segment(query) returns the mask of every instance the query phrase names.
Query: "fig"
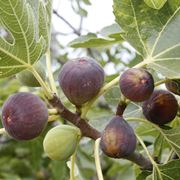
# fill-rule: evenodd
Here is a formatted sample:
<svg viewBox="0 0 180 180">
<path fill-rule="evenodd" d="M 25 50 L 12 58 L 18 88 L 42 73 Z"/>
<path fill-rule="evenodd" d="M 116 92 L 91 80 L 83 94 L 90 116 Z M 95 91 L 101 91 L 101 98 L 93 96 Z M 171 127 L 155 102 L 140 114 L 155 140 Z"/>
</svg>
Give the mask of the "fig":
<svg viewBox="0 0 180 180">
<path fill-rule="evenodd" d="M 103 152 L 108 156 L 114 158 L 123 158 L 131 154 L 135 151 L 136 145 L 136 137 L 133 130 L 129 124 L 120 116 L 115 116 L 109 123 L 106 127 L 101 137 L 100 146 Z"/>
<path fill-rule="evenodd" d="M 67 125 L 59 125 L 53 128 L 49 131 L 48 132 L 45 137 L 43 143 L 44 150 L 48 156 L 50 158 L 53 160 L 59 160 L 59 161 L 68 159 L 75 151 L 81 137 L 81 132 L 79 128 Z"/>
<path fill-rule="evenodd" d="M 166 88 L 173 93 L 177 95 L 180 95 L 180 79 L 171 79 L 173 80 L 168 80 L 165 84 Z"/>
<path fill-rule="evenodd" d="M 121 75 L 119 83 L 121 91 L 124 96 L 132 101 L 137 102 L 141 102 L 149 98 L 152 93 L 154 89 L 154 81 L 152 75 L 147 71 L 143 69 L 132 68 L 127 70 Z"/>
<path fill-rule="evenodd" d="M 2 108 L 2 123 L 5 129 L 11 137 L 17 140 L 29 140 L 34 138 L 40 135 L 41 131 L 42 132 L 46 125 L 48 120 L 48 111 L 44 102 L 37 96 L 30 93 L 22 92 L 11 95 L 4 104 Z"/>
<path fill-rule="evenodd" d="M 142 106 L 144 117 L 145 115 L 146 119 L 154 123 L 159 125 L 163 125 L 173 120 L 176 116 L 178 109 L 178 103 L 176 99 L 173 94 L 165 90 L 155 90 L 149 99 L 145 101 L 144 102 Z"/>
<path fill-rule="evenodd" d="M 69 100 L 74 104 L 78 106 L 80 106 L 85 103 L 91 99 L 98 93 L 104 82 L 104 72 L 102 68 L 94 59 L 85 57 L 81 57 L 83 58 L 79 58 L 72 60 L 68 61 L 62 68 L 58 78 L 59 83 L 64 93 Z"/>
<path fill-rule="evenodd" d="M 33 72 L 27 71 L 29 70 L 25 70 L 21 72 L 16 75 L 16 78 L 24 85 L 30 87 L 40 87 L 40 85 L 36 78 L 35 77 L 32 73 Z M 35 64 L 34 67 L 43 80 L 47 79 L 46 78 L 46 74 L 45 69 L 41 63 L 39 62 Z"/>
</svg>

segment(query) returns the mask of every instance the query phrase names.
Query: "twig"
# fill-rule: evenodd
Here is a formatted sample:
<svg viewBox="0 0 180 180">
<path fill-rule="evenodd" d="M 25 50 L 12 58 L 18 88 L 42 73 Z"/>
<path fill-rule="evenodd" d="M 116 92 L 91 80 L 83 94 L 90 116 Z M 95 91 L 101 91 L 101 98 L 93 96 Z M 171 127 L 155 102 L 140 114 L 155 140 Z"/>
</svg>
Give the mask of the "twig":
<svg viewBox="0 0 180 180">
<path fill-rule="evenodd" d="M 70 111 L 64 106 L 59 98 L 54 94 L 53 98 L 50 100 L 49 101 L 52 106 L 57 109 L 58 112 L 61 117 L 67 120 L 76 126 L 79 127 L 82 133 L 82 135 L 90 138 L 94 139 L 94 140 L 100 137 L 101 135 L 101 133 L 89 125 L 86 121 L 86 120 L 80 118 L 79 115 Z"/>
<path fill-rule="evenodd" d="M 53 13 L 59 18 L 65 22 L 73 31 L 76 35 L 80 36 L 80 32 L 75 29 L 77 28 L 74 27 L 63 17 L 55 10 L 53 10 Z"/>
</svg>

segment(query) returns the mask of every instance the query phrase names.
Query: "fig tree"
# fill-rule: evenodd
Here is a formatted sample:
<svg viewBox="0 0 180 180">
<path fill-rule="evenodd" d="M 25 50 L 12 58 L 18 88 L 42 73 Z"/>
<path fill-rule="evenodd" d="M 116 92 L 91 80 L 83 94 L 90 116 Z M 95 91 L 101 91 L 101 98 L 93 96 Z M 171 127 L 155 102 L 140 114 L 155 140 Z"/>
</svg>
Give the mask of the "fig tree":
<svg viewBox="0 0 180 180">
<path fill-rule="evenodd" d="M 168 80 L 165 84 L 167 89 L 173 93 L 177 95 L 180 95 L 180 79 L 171 79 L 173 80 Z"/>
<path fill-rule="evenodd" d="M 2 110 L 2 123 L 5 129 L 8 133 L 12 137 L 17 140 L 29 140 L 34 138 L 40 135 L 41 131 L 42 132 L 46 125 L 48 120 L 48 111 L 44 102 L 37 96 L 30 93 L 22 92 L 21 92 L 10 96 L 6 102 L 4 104 Z"/>
<path fill-rule="evenodd" d="M 146 119 L 154 123 L 159 125 L 163 125 L 173 120 L 176 116 L 178 109 L 178 104 L 176 99 L 173 94 L 172 94 L 165 90 L 155 90 L 149 99 L 145 101 L 144 102 L 142 107 L 144 116 L 146 117 Z"/>
<path fill-rule="evenodd" d="M 132 68 L 127 70 L 121 75 L 119 83 L 121 91 L 124 96 L 132 101 L 136 102 L 140 102 L 145 100 L 149 98 L 152 93 L 154 89 L 154 81 L 152 75 L 147 71 L 143 69 L 140 69 Z"/>
<path fill-rule="evenodd" d="M 81 136 L 81 130 L 76 127 L 71 126 L 67 125 L 58 125 L 50 130 L 46 135 L 43 142 L 44 151 L 47 153 L 48 157 L 52 159 L 53 160 L 65 160 L 69 158 L 74 152 L 77 146 Z"/>
<path fill-rule="evenodd" d="M 26 70 L 25 70 L 21 72 L 16 75 L 17 79 L 24 85 L 30 87 L 40 87 L 40 85 L 36 78 L 35 77 L 30 71 Z M 46 74 L 45 69 L 41 63 L 39 62 L 35 64 L 34 67 L 43 80 L 47 79 L 46 78 Z"/>
<path fill-rule="evenodd" d="M 108 156 L 114 158 L 122 158 L 127 156 L 131 154 L 135 151 L 136 145 L 136 137 L 133 130 L 127 122 L 120 116 L 115 116 L 106 127 L 101 137 L 100 146 L 103 152 Z"/>
<path fill-rule="evenodd" d="M 62 68 L 58 78 L 59 82 L 60 85 L 64 93 L 69 100 L 74 104 L 78 106 L 79 106 L 85 103 L 91 99 L 98 93 L 104 82 L 104 72 L 102 68 L 96 61 L 91 58 L 83 57 L 84 58 L 79 58 L 72 60 L 68 61 Z"/>
</svg>

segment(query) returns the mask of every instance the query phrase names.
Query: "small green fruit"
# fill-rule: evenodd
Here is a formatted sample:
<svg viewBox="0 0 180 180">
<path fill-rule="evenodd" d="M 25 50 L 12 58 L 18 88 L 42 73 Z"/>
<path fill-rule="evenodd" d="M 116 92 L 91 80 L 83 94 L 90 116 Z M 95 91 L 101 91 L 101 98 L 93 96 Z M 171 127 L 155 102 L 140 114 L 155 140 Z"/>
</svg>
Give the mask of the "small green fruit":
<svg viewBox="0 0 180 180">
<path fill-rule="evenodd" d="M 48 157 L 52 159 L 53 160 L 65 160 L 69 158 L 74 152 L 77 146 L 81 136 L 81 131 L 77 127 L 73 127 L 68 125 L 60 125 L 53 128 L 47 133 L 43 142 L 44 151 L 47 153 Z"/>
<path fill-rule="evenodd" d="M 23 85 L 31 87 L 40 87 L 40 85 L 36 78 L 34 76 L 30 71 L 26 70 L 25 70 L 21 72 L 16 75 L 17 78 Z M 41 63 L 39 62 L 35 64 L 34 67 L 43 80 L 47 79 L 46 78 L 46 74 L 45 69 Z"/>
</svg>

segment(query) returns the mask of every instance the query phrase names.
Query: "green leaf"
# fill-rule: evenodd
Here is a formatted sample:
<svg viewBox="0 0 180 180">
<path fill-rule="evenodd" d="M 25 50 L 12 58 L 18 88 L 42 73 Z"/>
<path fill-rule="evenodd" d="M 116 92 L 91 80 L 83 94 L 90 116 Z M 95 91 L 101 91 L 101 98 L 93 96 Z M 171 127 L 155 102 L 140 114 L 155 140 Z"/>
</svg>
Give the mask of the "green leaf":
<svg viewBox="0 0 180 180">
<path fill-rule="evenodd" d="M 165 146 L 167 143 L 162 135 L 162 134 L 159 133 L 154 143 L 154 152 L 153 153 L 154 157 L 158 157 L 160 160 L 161 157 L 162 151 L 165 147 Z"/>
<path fill-rule="evenodd" d="M 164 165 L 159 165 L 159 168 L 161 172 L 163 179 L 164 180 L 169 180 L 171 179 L 176 180 L 180 179 L 180 160 L 174 160 L 176 161 L 172 161 Z"/>
<path fill-rule="evenodd" d="M 111 25 L 103 28 L 100 32 L 101 35 L 105 37 L 110 37 L 111 38 L 118 39 L 122 40 L 121 34 L 123 33 L 122 30 L 118 24 L 115 23 Z"/>
<path fill-rule="evenodd" d="M 139 174 L 136 178 L 136 180 L 145 180 L 147 176 L 149 176 L 151 173 L 148 171 L 143 171 L 143 172 Z"/>
<path fill-rule="evenodd" d="M 161 132 L 165 139 L 171 146 L 179 157 L 180 157 L 180 126 L 178 126 L 174 128 L 169 130 L 162 130 Z"/>
<path fill-rule="evenodd" d="M 166 164 L 162 165 L 158 165 L 158 167 L 160 171 L 161 178 L 160 179 L 159 174 L 158 175 L 156 170 L 155 169 L 154 173 L 146 178 L 148 180 L 152 179 L 157 180 L 179 180 L 180 178 L 180 160 L 175 160 L 173 161 L 172 161 Z"/>
<path fill-rule="evenodd" d="M 142 108 L 139 104 L 132 102 L 130 103 L 129 103 L 124 112 L 124 117 L 127 118 L 141 118 L 142 116 Z"/>
<path fill-rule="evenodd" d="M 97 37 L 97 35 L 93 33 L 88 33 L 87 35 L 83 35 L 83 36 L 77 38 L 69 43 L 69 46 L 76 48 L 83 48 L 98 47 L 110 45 L 116 43 L 120 41 L 119 39 L 101 38 Z"/>
<path fill-rule="evenodd" d="M 167 0 L 144 0 L 145 3 L 150 7 L 154 9 L 161 9 L 163 7 Z"/>
<path fill-rule="evenodd" d="M 121 35 L 143 56 L 146 65 L 148 63 L 148 67 L 152 68 L 158 72 L 162 73 L 165 76 L 172 78 L 179 78 L 180 76 L 179 65 L 180 67 L 180 38 L 179 34 L 180 24 L 180 1 L 169 1 L 158 11 L 151 8 L 146 5 L 143 1 L 139 0 L 114 0 L 114 12 L 117 22 L 120 26 L 126 33 Z"/>
<path fill-rule="evenodd" d="M 120 94 L 120 90 L 118 86 L 116 86 L 112 87 L 109 91 L 106 92 L 104 96 L 106 101 L 109 105 L 116 106 L 117 106 L 118 102 L 119 103 L 121 95 Z"/>
<path fill-rule="evenodd" d="M 44 50 L 45 42 L 43 37 L 38 37 L 38 33 L 35 24 L 35 18 L 34 11 L 30 5 L 24 0 L 11 0 L 3 1 L 5 0 L 0 0 L 0 21 L 2 25 L 3 23 L 3 28 L 9 32 L 13 38 L 13 43 L 11 44 L 2 37 L 0 37 L 0 78 L 10 76 L 19 72 L 29 67 L 33 64 L 38 60 L 39 60 Z"/>
</svg>

